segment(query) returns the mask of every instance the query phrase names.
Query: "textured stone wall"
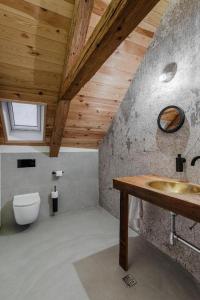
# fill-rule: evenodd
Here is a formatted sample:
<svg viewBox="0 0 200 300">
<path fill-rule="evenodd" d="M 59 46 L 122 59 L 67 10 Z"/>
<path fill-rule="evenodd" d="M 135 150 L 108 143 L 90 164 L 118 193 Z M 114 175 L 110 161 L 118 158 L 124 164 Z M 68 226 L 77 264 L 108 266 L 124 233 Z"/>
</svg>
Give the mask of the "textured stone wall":
<svg viewBox="0 0 200 300">
<path fill-rule="evenodd" d="M 100 204 L 114 215 L 119 217 L 119 193 L 112 188 L 112 177 L 146 174 L 157 174 L 177 178 L 184 178 L 200 185 L 200 161 L 197 162 L 195 167 L 190 166 L 192 157 L 200 154 L 200 29 L 200 0 L 173 0 L 153 41 L 125 97 L 109 131 L 100 148 Z M 178 242 L 175 247 L 169 246 L 170 220 L 170 213 L 150 204 L 145 203 L 141 234 L 165 252 L 183 264 L 200 281 L 200 256 Z M 167 134 L 160 131 L 157 126 L 157 117 L 160 111 L 167 105 L 178 105 L 185 111 L 186 119 L 184 126 L 177 132 L 173 134 Z M 177 232 L 186 239 L 200 247 L 200 226 L 199 224 L 192 230 L 188 229 L 194 222 L 180 216 L 177 219 Z M 176 75 L 170 83 L 163 83 L 158 80 L 166 64 L 176 62 L 178 67 Z M 183 175 L 175 172 L 175 158 L 179 152 L 188 160 Z"/>
</svg>

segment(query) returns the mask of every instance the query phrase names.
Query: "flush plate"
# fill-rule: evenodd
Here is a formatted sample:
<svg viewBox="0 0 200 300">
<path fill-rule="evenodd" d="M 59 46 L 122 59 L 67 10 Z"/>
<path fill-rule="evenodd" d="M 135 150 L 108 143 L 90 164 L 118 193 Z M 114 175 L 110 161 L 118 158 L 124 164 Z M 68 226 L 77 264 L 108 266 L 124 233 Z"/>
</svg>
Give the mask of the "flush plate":
<svg viewBox="0 0 200 300">
<path fill-rule="evenodd" d="M 31 167 L 35 167 L 36 163 L 35 165 L 35 159 L 18 159 L 17 162 L 17 168 L 24 168 Z"/>
</svg>

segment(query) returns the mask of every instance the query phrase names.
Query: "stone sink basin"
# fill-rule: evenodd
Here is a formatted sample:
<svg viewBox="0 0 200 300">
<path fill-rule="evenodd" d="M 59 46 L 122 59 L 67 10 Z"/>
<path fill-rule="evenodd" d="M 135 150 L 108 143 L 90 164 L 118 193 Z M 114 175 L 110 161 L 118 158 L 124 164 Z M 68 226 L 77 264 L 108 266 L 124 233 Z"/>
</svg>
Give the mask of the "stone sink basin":
<svg viewBox="0 0 200 300">
<path fill-rule="evenodd" d="M 196 185 L 194 184 L 176 181 L 172 182 L 168 181 L 161 181 L 155 180 L 157 181 L 152 181 L 148 183 L 149 187 L 150 187 L 157 190 L 168 193 L 181 194 L 200 194 L 200 185 Z"/>
</svg>

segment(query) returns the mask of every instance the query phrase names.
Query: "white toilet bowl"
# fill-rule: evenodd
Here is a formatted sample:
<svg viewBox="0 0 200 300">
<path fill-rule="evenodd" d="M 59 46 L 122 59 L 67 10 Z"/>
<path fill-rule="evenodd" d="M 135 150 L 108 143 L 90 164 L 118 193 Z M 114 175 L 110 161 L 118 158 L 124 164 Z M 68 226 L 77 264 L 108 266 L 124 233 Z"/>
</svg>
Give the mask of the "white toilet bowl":
<svg viewBox="0 0 200 300">
<path fill-rule="evenodd" d="M 39 193 L 30 193 L 32 194 L 28 194 L 18 195 L 14 196 L 13 201 L 13 207 L 15 219 L 17 224 L 22 225 L 30 224 L 34 222 L 37 218 L 39 213 L 40 203 L 40 198 Z"/>
</svg>

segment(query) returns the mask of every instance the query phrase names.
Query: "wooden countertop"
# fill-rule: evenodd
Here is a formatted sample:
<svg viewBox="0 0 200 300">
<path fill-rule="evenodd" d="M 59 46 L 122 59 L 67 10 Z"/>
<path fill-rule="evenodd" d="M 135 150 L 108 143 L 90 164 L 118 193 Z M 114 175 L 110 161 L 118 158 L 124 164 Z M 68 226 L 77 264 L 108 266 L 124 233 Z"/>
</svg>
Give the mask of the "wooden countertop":
<svg viewBox="0 0 200 300">
<path fill-rule="evenodd" d="M 127 193 L 144 200 L 160 207 L 168 210 L 198 222 L 200 222 L 200 194 L 177 194 L 173 193 L 165 192 L 151 188 L 148 184 L 149 182 L 159 180 L 175 182 L 179 180 L 161 176 L 151 175 L 142 175 L 140 176 L 124 177 L 113 179 L 113 187 L 121 191 L 126 191 Z"/>
</svg>

